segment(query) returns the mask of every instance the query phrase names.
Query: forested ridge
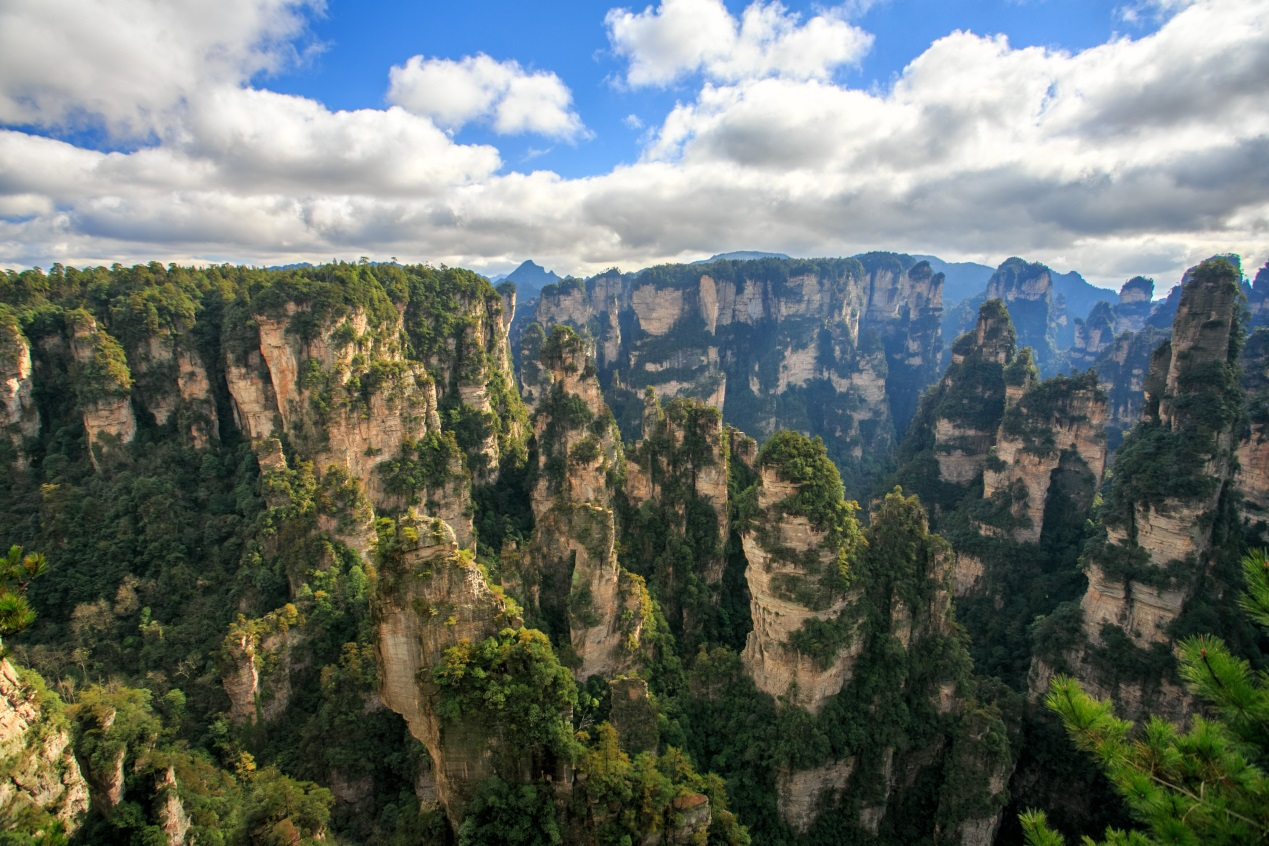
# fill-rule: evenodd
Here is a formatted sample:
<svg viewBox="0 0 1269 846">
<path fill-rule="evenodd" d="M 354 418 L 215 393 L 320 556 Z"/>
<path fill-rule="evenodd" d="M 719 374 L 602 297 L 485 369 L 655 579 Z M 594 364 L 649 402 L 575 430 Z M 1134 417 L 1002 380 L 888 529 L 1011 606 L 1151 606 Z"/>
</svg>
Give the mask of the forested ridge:
<svg viewBox="0 0 1269 846">
<path fill-rule="evenodd" d="M 1043 673 L 1071 672 L 1134 713 L 1189 711 L 1170 644 L 1180 636 L 1214 632 L 1254 668 L 1264 666 L 1264 634 L 1236 612 L 1240 557 L 1262 537 L 1243 504 L 1256 394 L 1237 290 L 1233 268 L 1214 259 L 1195 273 L 1168 350 L 1139 426 L 1128 435 L 1103 486 L 1106 398 L 1091 371 L 1042 381 L 999 299 L 981 307 L 978 328 L 953 344 L 953 365 L 923 398 L 894 457 L 869 456 L 870 487 L 844 488 L 832 444 L 781 430 L 756 443 L 700 401 L 644 393 L 640 415 L 624 391 L 620 422 L 605 402 L 593 336 L 561 327 L 528 327 L 516 376 L 508 336 L 516 292 L 458 268 L 359 263 L 279 270 L 148 266 L 8 272 L 0 280 L 0 364 L 7 387 L 0 440 L 0 549 L 42 553 L 47 565 L 7 581 L 35 614 L 4 629 L 12 701 L 26 701 L 34 729 L 0 751 L 12 774 L 48 757 L 66 790 L 43 805 L 0 793 L 12 816 L 0 842 L 153 843 L 985 843 L 1020 835 L 1017 814 L 1034 805 L 1070 835 L 1133 822 L 1105 780 L 1068 795 L 1096 770 L 1034 698 Z M 1172 553 L 1155 543 L 1159 519 L 1189 509 L 1199 516 L 1195 545 Z M 1126 623 L 1096 626 L 1089 582 L 1124 585 Z M 809 289 L 808 274 L 861 272 L 856 261 L 758 268 Z M 700 269 L 657 268 L 648 283 L 696 286 Z M 1182 317 L 1228 310 L 1223 336 Z M 727 262 L 713 276 L 742 284 L 746 271 Z"/>
</svg>

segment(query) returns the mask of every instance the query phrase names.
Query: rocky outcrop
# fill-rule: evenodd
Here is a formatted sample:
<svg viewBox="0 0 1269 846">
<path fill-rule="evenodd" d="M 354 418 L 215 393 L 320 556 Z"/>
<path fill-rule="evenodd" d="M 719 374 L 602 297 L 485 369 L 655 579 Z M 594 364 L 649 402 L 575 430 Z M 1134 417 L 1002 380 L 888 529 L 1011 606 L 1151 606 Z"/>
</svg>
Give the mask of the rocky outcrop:
<svg viewBox="0 0 1269 846">
<path fill-rule="evenodd" d="M 1013 257 L 1002 263 L 988 282 L 985 296 L 987 300 L 999 299 L 1005 304 L 1017 334 L 1018 346 L 1032 348 L 1041 374 L 1048 375 L 1057 371 L 1061 364 L 1055 344 L 1059 313 L 1055 307 L 1051 272 L 1046 266 Z"/>
<path fill-rule="evenodd" d="M 291 694 L 292 655 L 300 636 L 295 626 L 303 624 L 298 609 L 289 604 L 259 619 L 249 620 L 242 616 L 231 626 L 222 646 L 222 682 L 231 704 L 230 717 L 237 723 L 254 725 L 259 720 L 270 722 L 286 710 Z"/>
<path fill-rule="evenodd" d="M 228 363 L 227 380 L 239 424 L 260 443 L 281 429 L 290 433 L 318 468 L 338 466 L 358 481 L 380 511 L 392 512 L 421 506 L 450 524 L 462 546 L 470 546 L 473 539 L 468 478 L 462 455 L 442 436 L 436 385 L 422 363 L 406 359 L 398 341 L 403 331 L 400 320 L 387 326 L 372 327 L 365 312 L 358 310 L 318 326 L 307 340 L 290 328 L 297 316 L 306 316 L 306 309 L 289 302 L 278 317 L 257 316 L 259 347 L 248 351 L 242 364 Z M 400 481 L 426 450 L 440 468 L 418 484 Z"/>
<path fill-rule="evenodd" d="M 29 671 L 19 671 L 7 660 L 0 658 L 0 759 L 5 765 L 0 775 L 0 817 L 6 821 L 5 830 L 16 824 L 21 832 L 35 837 L 48 836 L 55 821 L 62 824 L 69 835 L 75 833 L 89 809 L 88 787 L 72 750 L 70 732 L 53 695 L 36 683 Z"/>
<path fill-rule="evenodd" d="M 812 460 L 815 474 L 808 478 L 783 461 L 779 448 L 787 442 L 800 452 L 804 449 L 795 436 L 780 435 L 760 462 L 755 517 L 740 531 L 748 565 L 744 574 L 750 590 L 753 625 L 741 657 L 745 668 L 758 689 L 814 714 L 852 678 L 855 662 L 865 643 L 854 635 L 860 590 L 847 587 L 843 569 L 853 551 L 851 538 L 835 525 L 854 526 L 849 508 L 843 501 L 832 505 L 830 514 L 799 513 L 799 502 L 821 495 L 831 497 L 835 480 L 840 501 L 840 485 L 834 469 L 821 452 Z M 842 630 L 829 646 L 808 653 L 806 633 L 828 627 Z"/>
<path fill-rule="evenodd" d="M 76 364 L 75 383 L 91 458 L 98 470 L 107 452 L 129 442 L 135 437 L 137 424 L 131 402 L 132 375 L 122 348 L 116 340 L 98 327 L 94 318 L 86 312 L 81 311 L 68 314 L 71 335 L 70 346 Z"/>
<path fill-rule="evenodd" d="M 482 725 L 477 714 L 442 720 L 435 707 L 440 691 L 432 676 L 447 650 L 461 643 L 478 644 L 514 622 L 510 606 L 491 589 L 479 567 L 468 557 L 461 555 L 452 531 L 441 520 L 406 514 L 397 524 L 391 535 L 380 535 L 380 568 L 373 601 L 380 694 L 386 706 L 404 718 L 412 735 L 424 744 L 432 761 L 435 793 L 455 828 L 461 823 L 466 803 L 477 785 L 495 772 L 487 727 Z"/>
<path fill-rule="evenodd" d="M 1226 260 L 1216 257 L 1187 272 L 1170 342 L 1156 352 L 1146 384 L 1145 421 L 1125 441 L 1115 462 L 1115 476 L 1103 510 L 1104 540 L 1087 554 L 1089 585 L 1081 602 L 1083 629 L 1077 644 L 1060 656 L 1040 656 L 1032 670 L 1032 696 L 1040 697 L 1056 662 L 1072 670 L 1095 695 L 1113 698 L 1121 712 L 1136 718 L 1146 707 L 1167 715 L 1180 715 L 1183 705 L 1175 678 L 1121 671 L 1130 650 L 1146 650 L 1170 642 L 1170 629 L 1210 570 L 1217 505 L 1234 478 L 1234 428 L 1241 416 L 1242 394 L 1236 381 L 1238 273 Z"/>
<path fill-rule="evenodd" d="M 904 255 L 874 254 L 863 259 L 719 261 L 703 265 L 657 267 L 625 277 L 611 272 L 584 282 L 569 280 L 543 289 L 536 316 L 541 325 L 567 324 L 595 338 L 599 377 L 623 426 L 635 421 L 644 387 L 652 387 L 663 401 L 678 397 L 698 399 L 721 409 L 727 422 L 760 437 L 786 427 L 824 436 L 835 458 L 852 468 L 859 468 L 893 444 L 896 423 L 904 425 L 938 361 L 941 345 L 938 322 L 942 306 L 942 275 Z"/>
<path fill-rule="evenodd" d="M 805 834 L 817 818 L 819 806 L 835 802 L 835 794 L 840 793 L 848 784 L 855 767 L 855 758 L 848 758 L 841 761 L 832 761 L 820 766 L 802 770 L 783 770 L 777 773 L 777 806 L 782 820 L 791 828 L 800 834 Z"/>
<path fill-rule="evenodd" d="M 718 409 L 694 400 L 674 399 L 663 407 L 651 390 L 646 391 L 642 438 L 626 457 L 624 489 L 627 501 L 624 547 L 639 560 L 654 562 L 654 571 L 648 575 L 674 633 L 692 645 L 706 624 L 701 607 L 688 607 L 685 597 L 698 599 L 703 589 L 713 607 L 718 605 L 726 561 L 725 550 L 730 530 L 728 483 L 731 446 Z M 687 546 L 691 554 L 674 552 Z"/>
<path fill-rule="evenodd" d="M 998 526 L 1019 543 L 1040 542 L 1050 488 L 1058 471 L 1083 473 L 1089 477 L 1088 490 L 1094 490 L 1100 483 L 1106 459 L 1106 398 L 1092 373 L 1072 378 L 1059 376 L 1032 386 L 1005 411 L 992 455 L 983 472 L 983 498 L 1009 511 L 1008 525 Z"/>
<path fill-rule="evenodd" d="M 12 314 L 5 310 L 0 310 L 0 436 L 6 437 L 17 450 L 23 441 L 38 434 L 40 426 L 39 414 L 33 398 L 32 362 L 30 346 Z M 21 466 L 25 466 L 25 460 L 19 452 L 17 459 Z"/>
<path fill-rule="evenodd" d="M 1014 328 L 1001 300 L 990 300 L 981 306 L 975 330 L 958 338 L 952 348 L 952 362 L 940 383 L 923 400 L 908 441 L 910 445 L 926 445 L 937 468 L 938 482 L 967 488 L 978 480 L 996 439 L 1007 397 L 1006 368 L 1014 362 L 1017 355 Z M 1034 375 L 1023 367 L 1010 373 L 1016 393 Z M 923 498 L 937 508 L 943 498 L 927 494 L 927 490 L 917 487 Z"/>
<path fill-rule="evenodd" d="M 1240 493 L 1244 519 L 1251 525 L 1269 524 L 1269 329 L 1257 329 L 1248 339 L 1241 360 L 1243 375 L 1242 386 L 1246 396 L 1249 415 L 1249 426 L 1238 441 L 1236 454 L 1238 466 L 1236 481 Z"/>
<path fill-rule="evenodd" d="M 1152 354 L 1170 337 L 1170 331 L 1148 326 L 1137 332 L 1120 334 L 1111 345 L 1104 349 L 1092 364 L 1099 381 L 1108 398 L 1107 426 L 1111 446 L 1118 446 L 1126 432 L 1140 420 L 1144 408 L 1146 379 L 1149 374 Z"/>
<path fill-rule="evenodd" d="M 574 674 L 583 681 L 593 675 L 612 676 L 635 669 L 640 657 L 642 632 L 652 607 L 642 578 L 624 571 L 617 559 L 613 485 L 625 466 L 616 424 L 600 392 L 591 350 L 583 338 L 565 326 L 557 326 L 543 345 L 539 357 L 551 386 L 540 402 L 533 423 L 539 458 L 538 480 L 531 496 L 536 528 L 532 540 L 507 577 L 509 587 L 523 599 L 533 618 L 555 638 L 568 642 L 574 655 Z"/>
</svg>

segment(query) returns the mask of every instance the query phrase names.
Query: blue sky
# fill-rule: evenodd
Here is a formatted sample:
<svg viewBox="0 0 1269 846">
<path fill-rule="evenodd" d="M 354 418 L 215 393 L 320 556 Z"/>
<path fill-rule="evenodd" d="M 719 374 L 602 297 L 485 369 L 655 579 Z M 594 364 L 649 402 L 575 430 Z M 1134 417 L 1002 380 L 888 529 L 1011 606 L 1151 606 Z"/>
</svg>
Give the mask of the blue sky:
<svg viewBox="0 0 1269 846">
<path fill-rule="evenodd" d="M 467 127 L 457 136 L 463 141 L 499 144 L 512 168 L 548 168 L 570 178 L 590 175 L 638 158 L 642 132 L 624 122 L 633 114 L 646 126 L 655 126 L 676 100 L 692 96 L 692 79 L 664 89 L 632 89 L 618 84 L 624 64 L 611 48 L 603 18 L 609 6 L 588 2 L 531 3 L 484 0 L 469 3 L 364 1 L 356 3 L 333 1 L 324 13 L 310 17 L 309 45 L 314 51 L 306 61 L 266 81 L 269 88 L 319 99 L 333 109 L 375 108 L 385 105 L 386 67 L 401 64 L 413 55 L 454 59 L 483 52 L 498 61 L 513 59 L 528 68 L 553 71 L 571 88 L 578 112 L 594 136 L 575 144 L 553 144 L 539 137 L 502 138 L 478 126 Z M 1120 34 L 1141 35 L 1156 30 L 1164 16 L 1145 12 L 1125 20 L 1125 4 L 1097 0 L 887 0 L 849 16 L 876 37 L 873 46 L 858 65 L 839 68 L 836 79 L 859 88 L 885 87 L 935 40 L 956 30 L 1006 35 L 1014 47 L 1037 46 L 1073 51 L 1092 47 Z M 826 6 L 822 3 L 785 2 L 786 9 L 805 18 Z M 738 17 L 748 3 L 731 1 L 724 5 Z M 626 8 L 639 12 L 648 6 L 636 3 Z"/>
<path fill-rule="evenodd" d="M 566 2 L 391 3 L 308 0 L 9 0 L 0 7 L 0 264 L 8 267 L 145 261 L 278 263 L 365 255 L 464 265 L 492 275 L 531 257 L 561 272 L 584 274 L 751 248 L 820 256 L 889 248 L 994 264 L 1017 254 L 1113 287 L 1135 274 L 1154 275 L 1166 290 L 1188 266 L 1213 253 L 1239 252 L 1252 272 L 1269 257 L 1269 0 L 958 0 L 849 0 L 839 3 L 664 0 L 642 5 Z"/>
</svg>

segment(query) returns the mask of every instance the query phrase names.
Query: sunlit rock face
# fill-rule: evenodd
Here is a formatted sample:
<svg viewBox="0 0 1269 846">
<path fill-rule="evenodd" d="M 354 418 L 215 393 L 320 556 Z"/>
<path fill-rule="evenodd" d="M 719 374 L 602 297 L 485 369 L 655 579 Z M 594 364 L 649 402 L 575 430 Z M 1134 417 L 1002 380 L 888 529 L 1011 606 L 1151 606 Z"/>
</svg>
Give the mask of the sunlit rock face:
<svg viewBox="0 0 1269 846">
<path fill-rule="evenodd" d="M 823 436 L 847 474 L 867 469 L 871 458 L 886 451 L 911 417 L 921 391 L 936 377 L 941 349 L 942 274 L 932 273 L 929 264 L 890 254 L 871 254 L 856 259 L 724 261 L 703 265 L 657 267 L 636 275 L 604 274 L 586 281 L 568 280 L 542 289 L 535 318 L 545 328 L 562 323 L 587 332 L 595 341 L 597 371 L 606 396 L 627 436 L 637 438 L 643 388 L 651 387 L 660 399 L 694 398 L 721 409 L 727 422 L 760 439 L 783 427 Z M 533 365 L 521 372 L 526 398 L 535 397 Z"/>
<path fill-rule="evenodd" d="M 1087 553 L 1088 588 L 1081 602 L 1083 627 L 1079 642 L 1064 654 L 1038 657 L 1031 671 L 1032 697 L 1042 696 L 1058 664 L 1073 672 L 1096 694 L 1114 699 L 1120 711 L 1135 718 L 1147 710 L 1179 717 L 1187 705 L 1177 680 L 1169 676 L 1142 678 L 1109 672 L 1105 651 L 1148 650 L 1171 643 L 1170 627 L 1185 610 L 1211 572 L 1220 501 L 1238 480 L 1234 473 L 1243 392 L 1238 383 L 1238 272 L 1224 259 L 1211 259 L 1186 273 L 1170 340 L 1155 350 L 1145 383 L 1144 422 L 1126 438 L 1116 457 L 1115 474 L 1103 511 L 1104 539 Z M 1255 470 L 1242 477 L 1244 486 L 1255 491 Z M 1246 460 L 1254 461 L 1255 445 L 1244 440 Z"/>
</svg>

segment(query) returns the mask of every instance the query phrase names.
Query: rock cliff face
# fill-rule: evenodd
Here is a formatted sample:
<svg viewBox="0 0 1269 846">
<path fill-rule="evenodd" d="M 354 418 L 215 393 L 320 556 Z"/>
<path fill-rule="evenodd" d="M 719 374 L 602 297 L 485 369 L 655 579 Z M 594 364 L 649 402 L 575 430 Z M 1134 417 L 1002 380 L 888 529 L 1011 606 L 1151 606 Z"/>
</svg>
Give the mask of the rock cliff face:
<svg viewBox="0 0 1269 846">
<path fill-rule="evenodd" d="M 776 697 L 786 697 L 790 703 L 814 713 L 850 679 L 862 643 L 848 633 L 849 646 L 825 657 L 803 654 L 794 635 L 811 626 L 837 620 L 859 600 L 859 593 L 837 587 L 839 558 L 848 551 L 828 535 L 826 527 L 814 525 L 806 516 L 788 513 L 782 508 L 801 493 L 799 485 L 784 478 L 776 467 L 769 465 L 760 469 L 757 512 L 750 529 L 741 533 L 748 565 L 746 570 L 754 626 L 742 656 L 747 671 L 759 689 Z"/>
<path fill-rule="evenodd" d="M 1242 395 L 1236 380 L 1241 328 L 1237 319 L 1238 273 L 1225 259 L 1211 259 L 1186 274 L 1171 340 L 1155 353 L 1146 387 L 1145 424 L 1132 432 L 1117 455 L 1114 480 L 1102 515 L 1106 539 L 1087 556 L 1089 585 L 1081 603 L 1084 629 L 1077 645 L 1061 656 L 1038 659 L 1032 673 L 1032 695 L 1042 696 L 1055 660 L 1071 669 L 1098 695 L 1113 697 L 1120 708 L 1135 717 L 1145 708 L 1176 715 L 1182 705 L 1175 679 L 1152 672 L 1135 674 L 1122 670 L 1133 649 L 1146 652 L 1171 642 L 1170 626 L 1184 610 L 1211 567 L 1217 507 L 1233 480 L 1234 430 L 1241 413 Z"/>
<path fill-rule="evenodd" d="M 725 551 L 730 531 L 728 481 L 730 465 L 730 439 L 717 409 L 694 400 L 676 399 L 663 406 L 649 389 L 646 395 L 642 438 L 629 453 L 625 467 L 624 546 L 635 559 L 653 562 L 652 570 L 645 574 L 658 597 L 673 632 L 689 646 L 705 634 L 719 602 L 726 561 Z M 711 607 L 701 608 L 702 593 Z"/>
<path fill-rule="evenodd" d="M 93 465 L 99 468 L 106 452 L 133 439 L 137 425 L 130 398 L 132 376 L 119 343 L 103 330 L 99 329 L 95 320 L 85 312 L 72 315 L 70 345 L 77 367 L 76 381 L 83 421 Z"/>
<path fill-rule="evenodd" d="M 1237 486 L 1242 498 L 1243 516 L 1250 525 L 1269 524 L 1269 329 L 1257 329 L 1248 339 L 1241 360 L 1243 372 L 1242 385 L 1247 398 L 1250 424 L 1237 443 Z"/>
<path fill-rule="evenodd" d="M 942 275 L 932 273 L 929 265 L 873 258 L 868 268 L 853 259 L 810 261 L 772 259 L 652 268 L 637 275 L 606 274 L 583 283 L 573 280 L 543 288 L 535 318 L 545 327 L 560 323 L 587 330 L 596 341 L 598 374 L 625 432 L 636 435 L 642 408 L 641 389 L 651 386 L 660 398 L 693 397 L 721 409 L 727 422 L 761 437 L 782 427 L 823 435 L 837 460 L 850 468 L 883 451 L 894 441 L 895 421 L 904 424 L 939 357 Z"/>
<path fill-rule="evenodd" d="M 479 643 L 514 622 L 514 608 L 490 588 L 479 567 L 469 558 L 461 555 L 450 527 L 436 518 L 419 518 L 408 512 L 390 534 L 381 534 L 379 541 L 381 566 L 374 601 L 379 689 L 385 705 L 405 718 L 411 733 L 426 746 L 433 765 L 436 795 L 456 829 L 462 821 L 465 806 L 477 784 L 495 773 L 487 729 L 476 715 L 443 721 L 434 707 L 440 691 L 432 676 L 447 650 L 464 642 Z"/>
<path fill-rule="evenodd" d="M 1004 530 L 1018 543 L 1040 542 L 1050 489 L 1058 472 L 1088 476 L 1090 492 L 1099 485 L 1104 468 L 1106 453 L 1106 399 L 1092 373 L 1075 378 L 1057 377 L 1031 386 L 1005 411 L 992 456 L 983 473 L 983 499 L 1008 509 L 1010 526 Z"/>
<path fill-rule="evenodd" d="M 0 311 L 0 431 L 17 449 L 23 440 L 38 434 L 40 426 L 39 414 L 32 395 L 32 361 L 29 343 L 10 314 Z M 23 465 L 25 460 L 19 452 L 16 459 Z"/>
<path fill-rule="evenodd" d="M 643 579 L 625 571 L 617 561 L 614 486 L 625 467 L 617 426 L 600 392 L 591 351 L 582 337 L 565 326 L 557 326 L 539 354 L 551 386 L 539 402 L 533 424 L 539 459 L 538 478 L 531 497 L 536 531 L 509 584 L 524 599 L 534 619 L 558 641 L 568 642 L 575 657 L 574 674 L 582 681 L 593 675 L 611 676 L 634 669 L 642 654 L 641 636 L 652 607 Z"/>
<path fill-rule="evenodd" d="M 307 341 L 291 328 L 297 317 L 308 317 L 307 309 L 289 302 L 280 316 L 257 315 L 258 348 L 249 348 L 241 362 L 229 364 L 227 382 L 239 422 L 251 437 L 261 443 L 276 434 L 289 433 L 318 468 L 340 467 L 360 482 L 379 511 L 397 511 L 409 507 L 424 507 L 450 524 L 461 546 L 471 546 L 470 486 L 461 453 L 441 432 L 436 385 L 422 363 L 406 359 L 399 340 L 404 330 L 399 320 L 386 326 L 372 327 L 364 311 L 354 310 L 345 317 L 319 323 Z M 424 452 L 436 467 L 424 479 L 406 483 L 400 478 L 414 462 L 424 461 Z M 483 439 L 476 448 L 482 462 L 488 460 L 489 439 Z"/>
<path fill-rule="evenodd" d="M 997 436 L 1008 398 L 1016 399 L 1034 377 L 1034 368 L 1029 366 L 1030 359 L 1013 366 L 1018 358 L 1014 329 L 1001 300 L 990 300 L 982 305 L 974 331 L 961 336 L 953 343 L 951 363 L 942 380 L 924 396 L 899 454 L 904 466 L 899 478 L 906 489 L 916 491 L 936 516 L 947 510 L 978 485 Z"/>
<path fill-rule="evenodd" d="M 72 750 L 69 728 L 53 706 L 43 698 L 52 694 L 38 692 L 8 660 L 0 659 L 0 759 L 5 765 L 0 776 L 0 817 L 12 825 L 20 822 L 34 825 L 35 829 L 26 833 L 51 833 L 40 825 L 41 818 L 49 824 L 60 820 L 69 835 L 75 833 L 89 809 L 88 787 Z"/>
<path fill-rule="evenodd" d="M 1046 266 L 1014 257 L 1005 261 L 987 283 L 986 300 L 1000 299 L 1005 304 L 1016 330 L 1019 346 L 1032 348 L 1042 375 L 1050 375 L 1062 367 L 1055 343 L 1058 325 L 1066 316 L 1055 307 L 1051 272 Z"/>
</svg>

